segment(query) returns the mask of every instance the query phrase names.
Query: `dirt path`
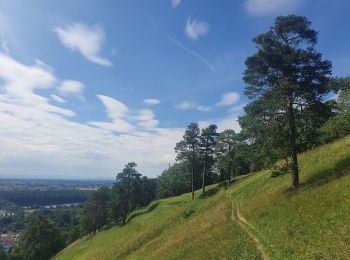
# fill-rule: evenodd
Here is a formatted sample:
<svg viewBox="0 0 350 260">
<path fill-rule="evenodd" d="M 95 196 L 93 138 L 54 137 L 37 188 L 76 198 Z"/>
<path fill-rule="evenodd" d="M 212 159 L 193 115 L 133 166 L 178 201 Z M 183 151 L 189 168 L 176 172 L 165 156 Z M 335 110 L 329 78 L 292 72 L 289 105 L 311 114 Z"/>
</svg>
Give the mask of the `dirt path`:
<svg viewBox="0 0 350 260">
<path fill-rule="evenodd" d="M 238 223 L 246 232 L 253 240 L 255 244 L 257 249 L 260 253 L 262 257 L 262 259 L 267 260 L 268 260 L 268 257 L 264 248 L 262 244 L 258 238 L 255 234 L 255 227 L 254 227 L 240 214 L 239 209 L 233 198 L 229 195 L 227 190 L 226 195 L 229 199 L 230 200 L 232 205 L 231 218 L 232 221 L 237 221 Z"/>
</svg>

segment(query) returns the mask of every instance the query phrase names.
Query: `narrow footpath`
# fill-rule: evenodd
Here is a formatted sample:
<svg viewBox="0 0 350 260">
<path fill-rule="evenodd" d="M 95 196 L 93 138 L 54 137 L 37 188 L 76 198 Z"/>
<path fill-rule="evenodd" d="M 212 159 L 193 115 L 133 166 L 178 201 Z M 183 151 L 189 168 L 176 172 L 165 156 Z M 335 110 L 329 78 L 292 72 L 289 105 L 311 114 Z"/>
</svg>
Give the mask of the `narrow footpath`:
<svg viewBox="0 0 350 260">
<path fill-rule="evenodd" d="M 234 221 L 238 222 L 238 223 L 253 240 L 255 244 L 257 249 L 260 253 L 263 260 L 267 260 L 269 259 L 263 245 L 262 244 L 259 239 L 255 234 L 255 227 L 252 226 L 240 213 L 237 203 L 236 204 L 234 200 L 228 193 L 228 191 L 226 191 L 226 195 L 231 202 L 232 206 L 231 216 L 231 220 Z"/>
</svg>

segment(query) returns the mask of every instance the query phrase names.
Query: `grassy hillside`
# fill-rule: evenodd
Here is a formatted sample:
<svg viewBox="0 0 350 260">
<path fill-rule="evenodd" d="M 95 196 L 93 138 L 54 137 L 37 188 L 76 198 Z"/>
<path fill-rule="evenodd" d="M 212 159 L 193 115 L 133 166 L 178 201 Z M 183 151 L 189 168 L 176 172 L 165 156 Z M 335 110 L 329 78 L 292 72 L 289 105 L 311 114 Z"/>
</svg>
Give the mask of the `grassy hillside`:
<svg viewBox="0 0 350 260">
<path fill-rule="evenodd" d="M 59 254 L 56 259 L 171 259 L 196 258 L 259 259 L 263 258 L 276 259 L 350 259 L 350 136 L 333 143 L 300 155 L 301 187 L 297 192 L 289 190 L 290 175 L 274 178 L 270 177 L 271 173 L 266 171 L 248 176 L 237 181 L 226 191 L 215 186 L 211 186 L 205 197 L 200 197 L 198 191 L 194 201 L 190 201 L 190 194 L 154 202 L 148 208 L 135 212 L 126 226 L 114 228 L 101 232 L 92 238 L 85 238 L 74 243 Z"/>
</svg>

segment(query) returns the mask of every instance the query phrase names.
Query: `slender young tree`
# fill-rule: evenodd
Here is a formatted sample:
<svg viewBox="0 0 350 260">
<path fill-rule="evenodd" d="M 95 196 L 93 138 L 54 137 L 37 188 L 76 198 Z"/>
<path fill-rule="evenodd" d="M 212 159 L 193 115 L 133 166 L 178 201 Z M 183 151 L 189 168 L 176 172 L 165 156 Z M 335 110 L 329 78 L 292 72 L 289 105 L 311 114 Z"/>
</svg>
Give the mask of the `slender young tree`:
<svg viewBox="0 0 350 260">
<path fill-rule="evenodd" d="M 216 143 L 217 137 L 217 127 L 214 123 L 208 126 L 208 127 L 201 130 L 200 141 L 200 146 L 203 157 L 203 163 L 202 184 L 202 191 L 204 194 L 205 190 L 206 182 L 206 178 L 208 171 L 210 171 L 214 163 L 214 148 Z"/>
<path fill-rule="evenodd" d="M 86 232 L 91 232 L 96 233 L 96 231 L 100 230 L 103 226 L 107 224 L 108 220 L 108 206 L 110 198 L 110 191 L 108 187 L 101 187 L 101 188 L 91 194 L 91 195 L 84 205 L 84 215 L 82 221 L 82 225 Z"/>
<path fill-rule="evenodd" d="M 129 162 L 125 167 L 122 172 L 118 173 L 116 178 L 117 182 L 115 185 L 115 189 L 118 195 L 122 205 L 122 221 L 125 225 L 127 215 L 132 209 L 136 208 L 137 199 L 137 193 L 139 189 L 141 182 L 141 178 L 140 180 L 141 175 L 136 169 L 137 164 L 134 162 Z"/>
<path fill-rule="evenodd" d="M 272 110 L 270 116 L 278 115 L 283 115 L 288 122 L 288 134 L 292 171 L 292 187 L 297 188 L 299 184 L 299 177 L 296 140 L 298 136 L 296 129 L 296 111 L 300 111 L 301 107 L 308 107 L 315 104 L 322 99 L 323 96 L 329 92 L 327 84 L 330 79 L 332 66 L 330 61 L 322 59 L 321 54 L 316 51 L 315 47 L 317 43 L 317 32 L 310 28 L 311 24 L 306 17 L 292 15 L 276 17 L 274 24 L 268 32 L 259 35 L 253 40 L 257 47 L 257 52 L 246 60 L 246 69 L 243 78 L 247 85 L 244 93 L 251 99 L 256 100 L 262 98 L 278 105 L 273 112 Z"/>
<path fill-rule="evenodd" d="M 196 163 L 199 157 L 199 141 L 200 131 L 199 127 L 197 123 L 192 123 L 188 125 L 188 126 L 183 137 L 183 140 L 176 144 L 175 149 L 175 150 L 177 154 L 177 158 L 176 159 L 180 161 L 186 161 L 190 163 L 191 169 L 191 182 L 192 188 L 191 186 L 192 194 L 192 200 L 194 199 L 195 181 L 195 177 Z"/>
</svg>

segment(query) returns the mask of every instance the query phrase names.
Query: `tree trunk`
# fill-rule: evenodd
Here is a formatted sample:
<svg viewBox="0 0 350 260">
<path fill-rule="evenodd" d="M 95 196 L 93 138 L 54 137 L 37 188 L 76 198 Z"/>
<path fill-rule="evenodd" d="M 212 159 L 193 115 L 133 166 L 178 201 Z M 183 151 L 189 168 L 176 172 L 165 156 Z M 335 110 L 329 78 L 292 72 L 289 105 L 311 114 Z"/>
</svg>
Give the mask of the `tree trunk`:
<svg viewBox="0 0 350 260">
<path fill-rule="evenodd" d="M 194 200 L 194 165 L 192 162 L 192 200 Z"/>
<path fill-rule="evenodd" d="M 127 212 L 128 208 L 128 203 L 126 202 L 124 206 L 123 219 L 123 225 L 125 225 L 126 221 Z"/>
<path fill-rule="evenodd" d="M 231 181 L 231 168 L 229 165 L 228 174 L 228 185 L 230 185 Z"/>
<path fill-rule="evenodd" d="M 292 165 L 292 171 L 291 175 L 292 183 L 292 188 L 297 189 L 299 185 L 299 179 L 298 162 L 297 158 L 296 137 L 296 131 L 294 114 L 293 107 L 293 103 L 291 100 L 289 103 L 288 111 L 289 131 L 289 137 L 291 153 Z"/>
<path fill-rule="evenodd" d="M 205 181 L 206 167 L 206 163 L 204 163 L 203 173 L 202 180 L 202 191 L 204 194 L 205 190 Z"/>
</svg>

